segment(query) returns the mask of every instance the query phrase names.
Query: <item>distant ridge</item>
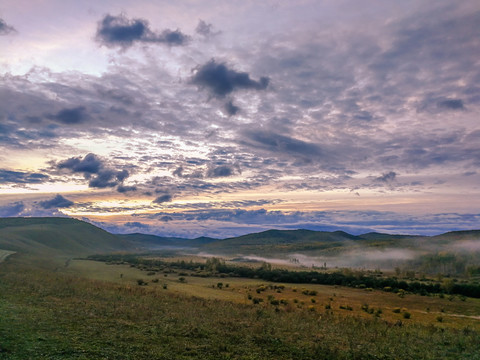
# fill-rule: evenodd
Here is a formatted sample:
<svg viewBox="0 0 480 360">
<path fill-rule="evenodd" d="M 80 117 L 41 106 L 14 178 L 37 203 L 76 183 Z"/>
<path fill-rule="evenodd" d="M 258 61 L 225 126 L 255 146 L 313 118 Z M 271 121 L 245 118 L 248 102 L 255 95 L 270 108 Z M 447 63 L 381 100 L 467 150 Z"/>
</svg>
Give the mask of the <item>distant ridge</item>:
<svg viewBox="0 0 480 360">
<path fill-rule="evenodd" d="M 219 241 L 218 239 L 207 237 L 200 237 L 193 239 L 182 238 L 174 237 L 164 237 L 153 235 L 149 235 L 138 233 L 134 233 L 130 234 L 126 234 L 116 235 L 119 237 L 138 246 L 145 247 L 153 247 L 151 248 L 160 247 L 199 247 L 209 243 Z"/>
<path fill-rule="evenodd" d="M 174 237 L 164 237 L 139 233 L 115 235 L 86 222 L 72 218 L 39 217 L 35 218 L 0 218 L 0 249 L 18 252 L 50 255 L 59 254 L 77 256 L 122 251 L 160 250 L 164 248 L 189 248 L 213 254 L 236 254 L 240 253 L 257 254 L 304 252 L 327 255 L 334 255 L 347 249 L 360 248 L 427 248 L 433 245 L 446 246 L 455 242 L 463 242 L 467 240 L 480 240 L 480 230 L 454 231 L 435 236 L 395 235 L 372 232 L 360 235 L 352 235 L 343 231 L 316 231 L 303 229 L 293 230 L 269 230 L 223 239 L 200 237 L 193 239 Z"/>
<path fill-rule="evenodd" d="M 37 218 L 34 217 L 30 218 L 0 218 L 0 249 L 9 250 L 24 253 L 48 255 L 62 254 L 75 256 L 123 250 L 132 250 L 134 247 L 128 242 L 93 225 L 83 221 L 71 218 L 65 218 L 47 217 Z"/>
</svg>

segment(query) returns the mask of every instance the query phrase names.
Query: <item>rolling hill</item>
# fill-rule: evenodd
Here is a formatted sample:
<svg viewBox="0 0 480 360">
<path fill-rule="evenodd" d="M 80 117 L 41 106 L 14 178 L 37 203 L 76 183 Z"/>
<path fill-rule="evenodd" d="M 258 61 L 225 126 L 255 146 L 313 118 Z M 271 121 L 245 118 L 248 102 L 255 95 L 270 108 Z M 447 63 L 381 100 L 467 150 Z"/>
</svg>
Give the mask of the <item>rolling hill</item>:
<svg viewBox="0 0 480 360">
<path fill-rule="evenodd" d="M 209 243 L 218 241 L 218 239 L 211 238 L 207 237 L 201 237 L 193 239 L 182 238 L 172 237 L 163 237 L 154 235 L 150 235 L 138 233 L 134 233 L 130 234 L 121 234 L 117 236 L 139 247 L 142 247 L 150 249 L 159 249 L 168 247 L 173 248 L 196 248 L 200 247 Z"/>
<path fill-rule="evenodd" d="M 473 249 L 480 252 L 480 230 L 457 231 L 429 237 L 425 236 L 395 235 L 376 233 L 369 233 L 357 236 L 341 231 L 332 232 L 304 230 L 271 230 L 223 239 L 217 239 L 205 237 L 190 239 L 149 235 L 139 233 L 119 235 L 112 234 L 91 224 L 72 218 L 51 218 L 0 218 L 0 249 L 4 250 L 41 255 L 60 254 L 71 256 L 79 256 L 120 251 L 136 251 L 189 248 L 193 251 L 207 252 L 213 254 L 247 254 L 263 255 L 300 253 L 312 256 L 340 256 L 344 254 L 362 251 L 383 251 L 395 249 L 412 250 L 428 253 L 446 250 Z"/>
<path fill-rule="evenodd" d="M 76 219 L 66 218 L 50 218 L 0 218 L 0 249 L 14 251 L 21 253 L 35 254 L 40 255 L 60 255 L 60 254 L 76 256 L 124 250 L 134 250 L 134 245 L 91 224 Z"/>
</svg>

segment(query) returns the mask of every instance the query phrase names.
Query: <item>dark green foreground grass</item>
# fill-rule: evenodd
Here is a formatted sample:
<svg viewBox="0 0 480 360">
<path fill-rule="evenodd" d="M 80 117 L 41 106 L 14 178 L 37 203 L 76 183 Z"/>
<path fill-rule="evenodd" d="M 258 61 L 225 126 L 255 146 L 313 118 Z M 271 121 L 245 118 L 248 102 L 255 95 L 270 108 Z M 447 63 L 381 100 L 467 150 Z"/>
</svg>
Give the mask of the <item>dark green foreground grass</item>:
<svg viewBox="0 0 480 360">
<path fill-rule="evenodd" d="M 167 290 L 155 290 L 139 286 L 127 286 L 78 278 L 23 264 L 13 257 L 0 265 L 0 359 L 228 359 L 480 359 L 480 335 L 471 330 L 443 330 L 439 327 L 389 324 L 380 319 L 366 320 L 351 317 L 340 318 L 327 313 L 318 313 L 309 311 L 277 312 L 272 308 L 176 296 Z"/>
</svg>

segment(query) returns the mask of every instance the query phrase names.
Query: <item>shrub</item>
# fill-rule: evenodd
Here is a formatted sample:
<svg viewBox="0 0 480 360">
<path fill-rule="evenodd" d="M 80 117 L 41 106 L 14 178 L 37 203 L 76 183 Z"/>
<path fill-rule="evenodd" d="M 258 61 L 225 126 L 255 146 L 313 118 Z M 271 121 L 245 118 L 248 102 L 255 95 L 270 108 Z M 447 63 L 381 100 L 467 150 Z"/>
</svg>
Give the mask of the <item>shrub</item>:
<svg viewBox="0 0 480 360">
<path fill-rule="evenodd" d="M 436 319 L 437 322 L 443 322 L 443 317 L 441 316 L 437 316 Z"/>
<path fill-rule="evenodd" d="M 400 313 L 401 311 L 401 309 L 400 308 L 396 308 L 392 311 L 395 313 Z"/>
<path fill-rule="evenodd" d="M 404 312 L 403 314 L 403 318 L 405 319 L 409 319 L 411 318 L 411 314 L 408 312 Z"/>
</svg>

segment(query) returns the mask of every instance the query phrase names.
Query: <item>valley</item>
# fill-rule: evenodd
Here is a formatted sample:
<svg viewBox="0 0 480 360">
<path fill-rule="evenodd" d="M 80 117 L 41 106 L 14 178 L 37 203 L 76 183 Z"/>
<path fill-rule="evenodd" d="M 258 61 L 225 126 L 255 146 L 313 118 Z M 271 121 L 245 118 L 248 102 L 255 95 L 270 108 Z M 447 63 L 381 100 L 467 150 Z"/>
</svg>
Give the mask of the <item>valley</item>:
<svg viewBox="0 0 480 360">
<path fill-rule="evenodd" d="M 0 219 L 0 306 L 0 359 L 136 359 L 143 358 L 166 359 L 369 359 L 373 358 L 394 359 L 476 359 L 480 354 L 480 307 L 477 241 L 479 232 L 460 232 L 434 237 L 414 237 L 383 234 L 370 234 L 359 237 L 340 232 L 272 231 L 224 240 L 207 238 L 195 239 L 161 238 L 149 235 L 114 235 L 75 219 Z M 336 259 L 350 260 L 348 254 L 365 254 L 372 251 L 376 256 L 359 256 L 353 267 L 340 266 Z M 380 254 L 397 254 L 396 260 L 383 268 Z M 406 252 L 415 256 L 398 256 Z"/>
</svg>

